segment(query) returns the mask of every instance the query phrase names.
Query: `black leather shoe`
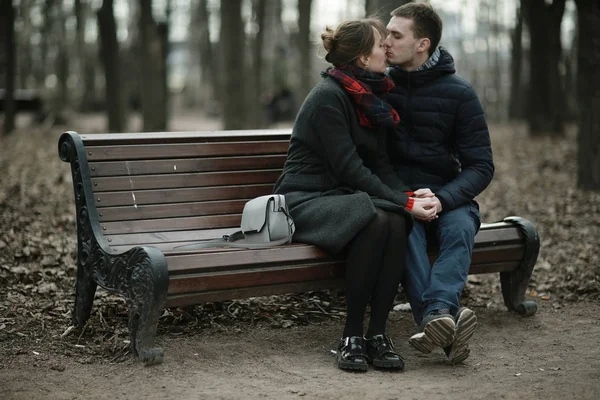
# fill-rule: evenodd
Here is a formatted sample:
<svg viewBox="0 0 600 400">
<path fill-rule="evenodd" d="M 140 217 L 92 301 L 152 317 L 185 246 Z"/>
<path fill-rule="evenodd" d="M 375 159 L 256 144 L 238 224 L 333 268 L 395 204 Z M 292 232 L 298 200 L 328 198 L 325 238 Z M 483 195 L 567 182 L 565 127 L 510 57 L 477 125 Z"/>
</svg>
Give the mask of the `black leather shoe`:
<svg viewBox="0 0 600 400">
<path fill-rule="evenodd" d="M 404 360 L 399 354 L 395 352 L 394 346 L 391 340 L 385 334 L 378 334 L 380 335 L 375 335 L 371 338 L 366 339 L 367 349 L 369 359 L 372 363 L 374 367 L 400 370 L 404 369 Z"/>
<path fill-rule="evenodd" d="M 368 367 L 368 357 L 365 346 L 365 341 L 363 337 L 355 336 L 343 338 L 338 347 L 338 354 L 337 359 L 338 367 L 345 370 L 367 371 Z"/>
</svg>

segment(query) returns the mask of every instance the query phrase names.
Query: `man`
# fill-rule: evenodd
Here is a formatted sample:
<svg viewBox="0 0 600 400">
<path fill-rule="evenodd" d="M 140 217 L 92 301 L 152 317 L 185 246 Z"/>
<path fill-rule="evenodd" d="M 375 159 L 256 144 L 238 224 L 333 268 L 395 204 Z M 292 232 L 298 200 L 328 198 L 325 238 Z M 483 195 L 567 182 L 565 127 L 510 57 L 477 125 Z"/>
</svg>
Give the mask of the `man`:
<svg viewBox="0 0 600 400">
<path fill-rule="evenodd" d="M 401 120 L 390 149 L 390 156 L 399 177 L 415 191 L 415 198 L 428 198 L 436 201 L 436 218 L 417 221 L 409 238 L 408 273 L 403 284 L 420 332 L 409 339 L 409 344 L 427 354 L 437 347 L 443 348 L 451 364 L 461 362 L 469 356 L 470 351 L 467 342 L 472 336 L 478 321 L 472 310 L 460 306 L 459 299 L 467 279 L 475 236 L 480 226 L 479 210 L 474 198 L 487 187 L 493 176 L 494 168 L 489 134 L 482 107 L 471 85 L 455 74 L 453 57 L 439 44 L 442 33 L 442 20 L 429 4 L 422 3 L 409 3 L 392 11 L 392 17 L 387 27 L 389 34 L 386 40 L 388 62 L 391 66 L 388 71 L 396 86 L 388 95 L 388 101 L 398 112 Z M 427 254 L 427 239 L 437 240 L 440 248 L 437 260 L 431 267 Z"/>
</svg>

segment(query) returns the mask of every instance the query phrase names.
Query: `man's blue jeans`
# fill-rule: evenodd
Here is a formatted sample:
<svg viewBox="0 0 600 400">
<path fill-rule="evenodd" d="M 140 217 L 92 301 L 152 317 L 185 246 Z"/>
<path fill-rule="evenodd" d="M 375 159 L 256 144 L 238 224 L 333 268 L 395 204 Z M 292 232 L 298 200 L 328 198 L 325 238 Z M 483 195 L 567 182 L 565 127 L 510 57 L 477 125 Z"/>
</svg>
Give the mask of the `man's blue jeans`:
<svg viewBox="0 0 600 400">
<path fill-rule="evenodd" d="M 475 237 L 481 223 L 478 207 L 475 203 L 464 205 L 448 212 L 442 211 L 438 219 L 428 223 L 416 221 L 413 229 L 408 239 L 407 268 L 403 284 L 408 299 L 411 305 L 414 318 L 418 325 L 422 319 L 431 310 L 442 308 L 449 308 L 451 313 L 455 314 L 459 308 L 459 300 L 467 279 Z M 427 237 L 436 237 L 439 242 L 439 255 L 432 267 L 427 253 Z"/>
</svg>

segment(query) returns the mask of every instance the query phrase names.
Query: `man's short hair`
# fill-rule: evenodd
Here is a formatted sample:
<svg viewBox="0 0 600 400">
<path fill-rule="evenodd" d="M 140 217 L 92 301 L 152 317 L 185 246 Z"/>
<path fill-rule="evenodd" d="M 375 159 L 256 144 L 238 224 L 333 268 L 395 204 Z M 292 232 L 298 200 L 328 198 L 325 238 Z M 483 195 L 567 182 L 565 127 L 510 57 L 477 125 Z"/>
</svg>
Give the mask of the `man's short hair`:
<svg viewBox="0 0 600 400">
<path fill-rule="evenodd" d="M 443 23 L 440 17 L 430 4 L 418 2 L 411 2 L 397 8 L 390 13 L 394 17 L 399 17 L 413 20 L 413 33 L 416 38 L 428 38 L 431 44 L 429 50 L 429 56 L 433 53 L 439 44 L 442 34 Z"/>
</svg>

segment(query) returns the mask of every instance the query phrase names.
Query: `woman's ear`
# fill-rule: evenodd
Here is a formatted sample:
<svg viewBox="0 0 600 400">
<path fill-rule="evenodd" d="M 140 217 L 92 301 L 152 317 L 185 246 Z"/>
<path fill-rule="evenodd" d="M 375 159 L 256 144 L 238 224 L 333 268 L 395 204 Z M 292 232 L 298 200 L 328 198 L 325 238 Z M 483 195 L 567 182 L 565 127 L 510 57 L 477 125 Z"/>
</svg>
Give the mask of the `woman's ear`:
<svg viewBox="0 0 600 400">
<path fill-rule="evenodd" d="M 369 60 L 369 56 L 364 55 L 360 55 L 357 60 L 359 63 L 359 65 L 357 66 L 364 68 L 368 68 L 369 64 L 370 64 Z"/>
</svg>

